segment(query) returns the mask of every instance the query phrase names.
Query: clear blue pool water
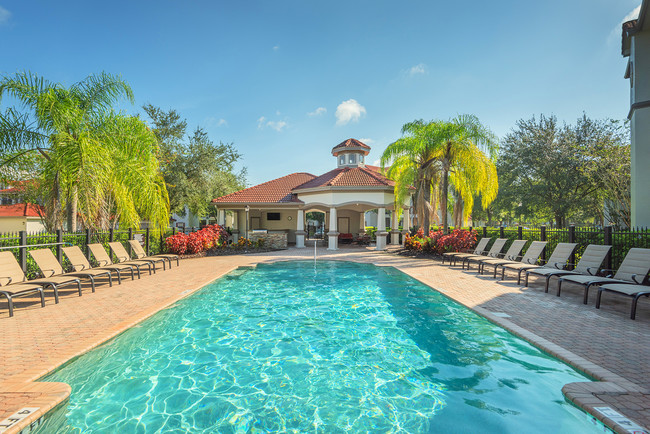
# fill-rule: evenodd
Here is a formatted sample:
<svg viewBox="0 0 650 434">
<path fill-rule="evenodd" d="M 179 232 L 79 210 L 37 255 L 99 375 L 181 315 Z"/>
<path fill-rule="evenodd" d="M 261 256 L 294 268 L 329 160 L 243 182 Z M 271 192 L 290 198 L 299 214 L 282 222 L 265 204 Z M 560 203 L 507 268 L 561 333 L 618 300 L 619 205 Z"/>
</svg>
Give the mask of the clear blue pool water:
<svg viewBox="0 0 650 434">
<path fill-rule="evenodd" d="M 590 379 L 399 271 L 369 265 L 334 261 L 330 262 L 282 262 L 234 272 L 63 367 L 44 380 L 70 383 L 73 389 L 70 401 L 58 419 L 57 432 L 114 433 L 187 432 L 321 432 L 566 433 L 601 432 L 583 413 L 565 400 L 560 389 L 565 383 Z"/>
</svg>

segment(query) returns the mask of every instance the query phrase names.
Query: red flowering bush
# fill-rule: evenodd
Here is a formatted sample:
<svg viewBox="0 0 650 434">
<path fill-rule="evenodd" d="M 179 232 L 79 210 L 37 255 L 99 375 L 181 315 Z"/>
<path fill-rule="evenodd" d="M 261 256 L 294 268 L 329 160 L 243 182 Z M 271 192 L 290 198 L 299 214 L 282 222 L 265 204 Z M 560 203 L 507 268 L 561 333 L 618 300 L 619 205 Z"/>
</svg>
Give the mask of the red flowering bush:
<svg viewBox="0 0 650 434">
<path fill-rule="evenodd" d="M 165 244 L 168 251 L 175 254 L 195 254 L 223 244 L 228 240 L 228 232 L 222 227 L 218 225 L 211 225 L 205 227 L 198 231 L 189 234 L 179 233 L 169 237 L 165 240 Z"/>
<path fill-rule="evenodd" d="M 424 232 L 421 228 L 413 237 L 407 235 L 405 239 L 405 248 L 408 250 L 423 251 L 423 252 L 440 254 L 453 251 L 461 251 L 473 248 L 476 243 L 477 232 L 459 229 L 453 230 L 450 234 L 444 235 L 442 230 L 430 231 L 428 237 L 424 237 Z"/>
</svg>

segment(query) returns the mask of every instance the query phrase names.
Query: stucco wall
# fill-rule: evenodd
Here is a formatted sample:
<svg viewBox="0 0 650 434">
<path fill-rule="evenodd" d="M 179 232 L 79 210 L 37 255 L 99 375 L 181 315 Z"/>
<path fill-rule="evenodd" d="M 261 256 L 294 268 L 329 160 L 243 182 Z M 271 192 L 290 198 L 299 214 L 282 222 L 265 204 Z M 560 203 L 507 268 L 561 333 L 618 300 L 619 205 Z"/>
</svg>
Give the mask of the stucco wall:
<svg viewBox="0 0 650 434">
<path fill-rule="evenodd" d="M 0 233 L 12 233 L 25 230 L 29 233 L 36 233 L 44 231 L 45 227 L 39 218 L 13 217 L 0 217 Z"/>
<path fill-rule="evenodd" d="M 392 206 L 394 199 L 392 192 L 380 191 L 330 191 L 328 192 L 300 193 L 299 198 L 308 205 L 314 203 L 318 204 L 337 205 L 347 203 L 352 203 L 359 202 L 377 204 L 385 204 L 388 206 Z"/>
</svg>

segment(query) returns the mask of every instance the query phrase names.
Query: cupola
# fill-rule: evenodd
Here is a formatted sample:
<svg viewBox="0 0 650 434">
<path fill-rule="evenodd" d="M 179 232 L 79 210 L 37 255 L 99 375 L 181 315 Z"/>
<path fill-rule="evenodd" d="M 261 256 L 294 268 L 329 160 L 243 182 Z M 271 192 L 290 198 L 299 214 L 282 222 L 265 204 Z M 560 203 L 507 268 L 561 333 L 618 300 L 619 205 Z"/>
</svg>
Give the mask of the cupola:
<svg viewBox="0 0 650 434">
<path fill-rule="evenodd" d="M 337 158 L 337 168 L 354 167 L 361 167 L 365 166 L 365 156 L 368 155 L 371 148 L 367 145 L 358 140 L 351 138 L 339 144 L 332 149 L 332 155 Z"/>
</svg>

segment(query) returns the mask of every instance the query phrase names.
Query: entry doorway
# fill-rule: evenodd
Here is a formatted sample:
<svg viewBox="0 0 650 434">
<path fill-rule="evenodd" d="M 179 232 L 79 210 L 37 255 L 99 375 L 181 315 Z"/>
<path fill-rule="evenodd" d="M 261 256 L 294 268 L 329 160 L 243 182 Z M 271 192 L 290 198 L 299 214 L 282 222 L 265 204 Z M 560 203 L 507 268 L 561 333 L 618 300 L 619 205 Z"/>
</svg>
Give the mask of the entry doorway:
<svg viewBox="0 0 650 434">
<path fill-rule="evenodd" d="M 346 233 L 344 234 L 350 233 L 350 218 L 348 217 L 338 217 L 337 220 L 337 229 L 339 233 Z"/>
</svg>

